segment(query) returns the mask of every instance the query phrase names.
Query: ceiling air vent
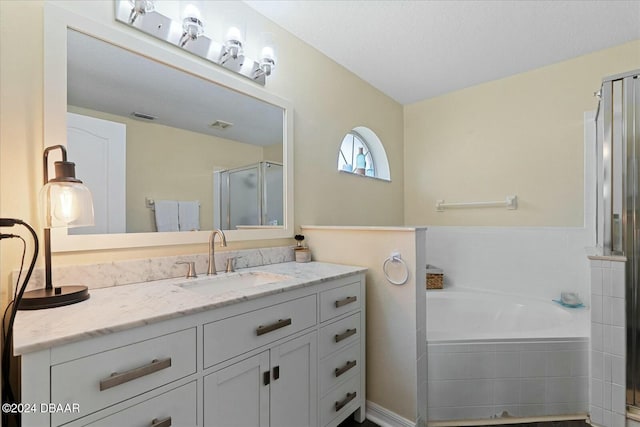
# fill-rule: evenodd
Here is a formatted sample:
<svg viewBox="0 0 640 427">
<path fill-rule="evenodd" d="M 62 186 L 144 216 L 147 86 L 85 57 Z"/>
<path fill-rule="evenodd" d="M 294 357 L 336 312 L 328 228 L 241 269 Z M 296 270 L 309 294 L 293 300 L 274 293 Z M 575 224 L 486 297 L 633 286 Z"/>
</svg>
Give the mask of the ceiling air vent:
<svg viewBox="0 0 640 427">
<path fill-rule="evenodd" d="M 137 112 L 132 112 L 131 115 L 132 117 L 140 119 L 149 121 L 153 121 L 157 119 L 157 117 L 148 114 Z"/>
<path fill-rule="evenodd" d="M 209 126 L 212 128 L 220 130 L 224 130 L 233 126 L 233 124 L 231 123 L 220 120 L 216 120 L 216 121 L 210 124 Z"/>
</svg>

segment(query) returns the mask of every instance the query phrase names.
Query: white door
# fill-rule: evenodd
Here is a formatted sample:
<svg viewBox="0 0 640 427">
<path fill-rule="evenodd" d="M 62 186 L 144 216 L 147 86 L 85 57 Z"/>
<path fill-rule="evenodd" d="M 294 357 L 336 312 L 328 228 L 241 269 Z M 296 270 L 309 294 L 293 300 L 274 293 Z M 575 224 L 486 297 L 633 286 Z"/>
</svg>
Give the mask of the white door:
<svg viewBox="0 0 640 427">
<path fill-rule="evenodd" d="M 204 380 L 204 427 L 269 427 L 269 350 L 206 376 Z"/>
<path fill-rule="evenodd" d="M 83 181 L 89 188 L 93 197 L 95 220 L 95 226 L 68 229 L 69 234 L 93 234 L 122 233 L 126 232 L 126 125 L 118 123 L 72 113 L 67 113 L 67 142 L 68 160 L 76 163 L 76 177 Z"/>
<path fill-rule="evenodd" d="M 314 332 L 287 342 L 271 350 L 272 377 L 271 388 L 271 406 L 270 419 L 272 427 L 315 427 L 317 423 L 317 390 L 316 347 L 317 343 L 316 332 Z"/>
</svg>

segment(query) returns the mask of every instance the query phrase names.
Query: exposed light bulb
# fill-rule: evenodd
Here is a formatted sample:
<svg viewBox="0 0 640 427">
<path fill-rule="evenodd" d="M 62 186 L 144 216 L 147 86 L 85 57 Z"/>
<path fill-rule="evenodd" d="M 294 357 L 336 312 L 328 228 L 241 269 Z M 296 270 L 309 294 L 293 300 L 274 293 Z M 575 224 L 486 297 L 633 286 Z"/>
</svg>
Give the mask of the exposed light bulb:
<svg viewBox="0 0 640 427">
<path fill-rule="evenodd" d="M 53 210 L 53 214 L 56 219 L 67 224 L 77 220 L 80 214 L 79 204 L 72 189 L 67 187 L 62 187 L 56 193 L 58 194 L 53 194 L 53 201 L 54 205 Z"/>
<path fill-rule="evenodd" d="M 233 26 L 231 26 L 227 31 L 225 38 L 226 43 L 227 42 L 238 42 L 236 43 L 242 44 L 243 40 L 241 32 L 237 27 Z"/>
<path fill-rule="evenodd" d="M 264 59 L 273 60 L 275 63 L 275 53 L 273 47 L 269 46 L 266 46 L 262 48 L 261 54 L 261 58 Z"/>
<path fill-rule="evenodd" d="M 201 21 L 201 13 L 197 6 L 191 3 L 188 3 L 183 10 L 182 16 L 183 20 L 187 18 L 189 18 Z"/>
<path fill-rule="evenodd" d="M 276 65 L 276 59 L 275 44 L 273 38 L 273 34 L 269 33 L 262 33 L 261 35 L 262 43 L 263 47 L 260 55 L 258 75 L 270 76 L 274 69 Z"/>
<path fill-rule="evenodd" d="M 236 26 L 230 26 L 228 29 L 224 39 L 224 52 L 221 61 L 222 64 L 226 63 L 229 58 L 236 59 L 243 55 L 243 36 L 241 30 Z"/>
<path fill-rule="evenodd" d="M 189 40 L 195 40 L 204 33 L 204 25 L 201 19 L 201 12 L 194 2 L 187 2 L 182 11 L 182 20 L 183 34 L 180 41 L 180 46 L 184 47 Z"/>
</svg>

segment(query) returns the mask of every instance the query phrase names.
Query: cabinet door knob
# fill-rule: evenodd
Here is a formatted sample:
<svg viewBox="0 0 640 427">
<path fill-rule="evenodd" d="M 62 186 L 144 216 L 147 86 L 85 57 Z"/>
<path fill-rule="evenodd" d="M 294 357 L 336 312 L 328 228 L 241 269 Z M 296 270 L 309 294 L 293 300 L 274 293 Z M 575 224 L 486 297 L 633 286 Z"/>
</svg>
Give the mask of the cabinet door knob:
<svg viewBox="0 0 640 427">
<path fill-rule="evenodd" d="M 151 423 L 151 427 L 170 427 L 172 424 L 171 416 L 161 420 L 157 419 L 153 419 Z"/>
</svg>

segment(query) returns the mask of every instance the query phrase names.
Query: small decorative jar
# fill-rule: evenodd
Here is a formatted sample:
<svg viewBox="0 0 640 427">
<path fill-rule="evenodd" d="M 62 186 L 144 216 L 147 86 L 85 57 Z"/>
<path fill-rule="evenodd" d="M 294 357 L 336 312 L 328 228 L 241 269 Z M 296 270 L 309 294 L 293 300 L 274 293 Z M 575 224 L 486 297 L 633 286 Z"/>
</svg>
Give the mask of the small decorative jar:
<svg viewBox="0 0 640 427">
<path fill-rule="evenodd" d="M 295 253 L 295 261 L 298 262 L 302 263 L 311 261 L 311 251 L 307 248 L 296 248 Z"/>
</svg>

